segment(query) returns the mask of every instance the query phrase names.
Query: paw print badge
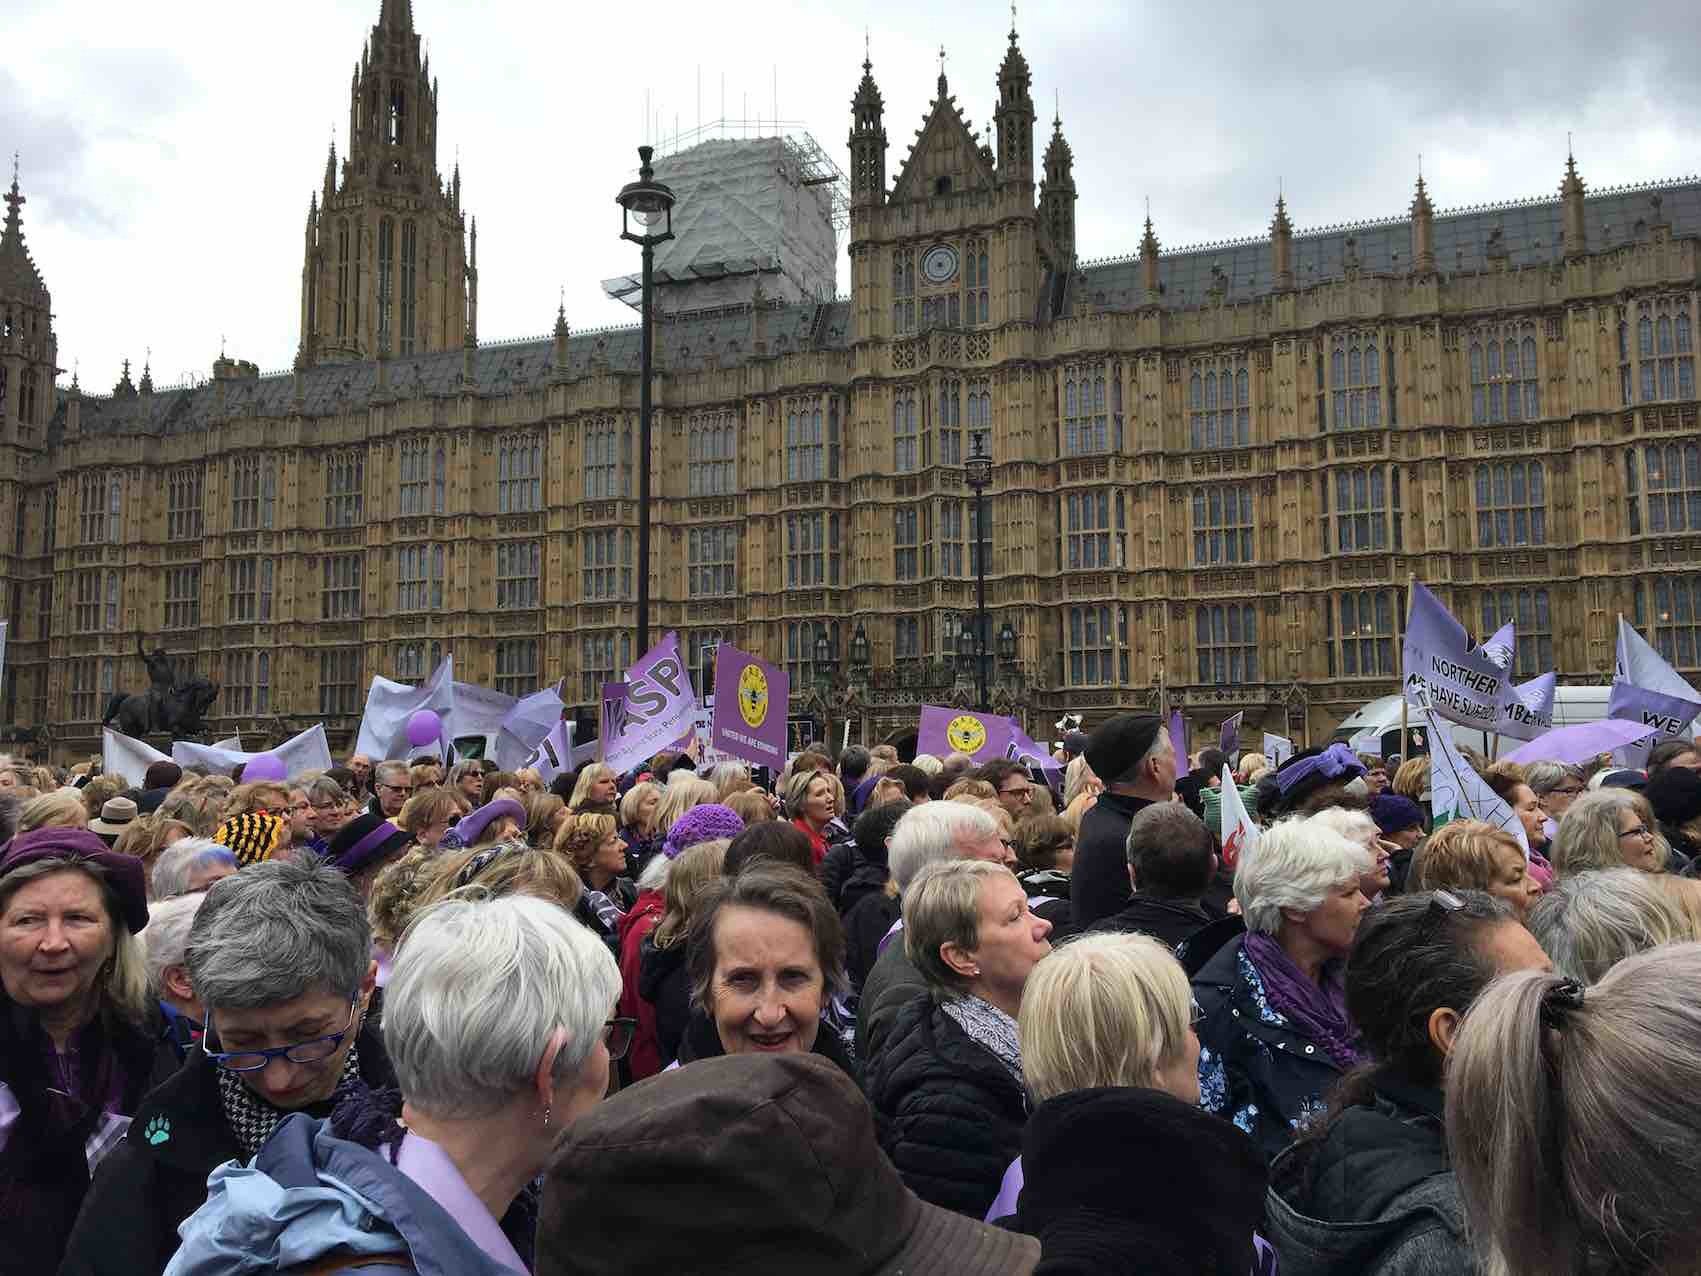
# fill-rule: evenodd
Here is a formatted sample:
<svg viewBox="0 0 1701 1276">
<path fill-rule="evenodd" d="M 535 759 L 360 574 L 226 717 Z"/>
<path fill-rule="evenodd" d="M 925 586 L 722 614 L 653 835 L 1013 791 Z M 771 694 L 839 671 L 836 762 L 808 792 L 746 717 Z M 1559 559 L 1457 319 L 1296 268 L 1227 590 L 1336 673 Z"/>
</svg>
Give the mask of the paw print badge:
<svg viewBox="0 0 1701 1276">
<path fill-rule="evenodd" d="M 143 1132 L 144 1139 L 150 1146 L 158 1146 L 168 1141 L 170 1137 L 170 1122 L 164 1115 L 156 1115 L 147 1122 Z"/>
</svg>

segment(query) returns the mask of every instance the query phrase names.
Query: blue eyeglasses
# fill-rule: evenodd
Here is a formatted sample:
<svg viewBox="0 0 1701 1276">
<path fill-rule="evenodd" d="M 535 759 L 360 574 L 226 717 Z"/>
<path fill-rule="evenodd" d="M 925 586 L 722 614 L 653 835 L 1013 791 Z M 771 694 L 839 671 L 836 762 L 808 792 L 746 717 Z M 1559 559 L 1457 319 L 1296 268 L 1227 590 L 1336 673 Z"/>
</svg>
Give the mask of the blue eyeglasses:
<svg viewBox="0 0 1701 1276">
<path fill-rule="evenodd" d="M 349 1023 L 340 1032 L 282 1047 L 252 1051 L 215 1052 L 206 1047 L 214 1032 L 211 1013 L 201 1043 L 202 1050 L 216 1065 L 225 1070 L 239 1073 L 256 1072 L 265 1068 L 273 1059 L 282 1058 L 299 1065 L 321 1061 L 333 1055 L 356 1025 L 359 1012 L 359 998 L 357 993 L 351 1000 Z"/>
</svg>

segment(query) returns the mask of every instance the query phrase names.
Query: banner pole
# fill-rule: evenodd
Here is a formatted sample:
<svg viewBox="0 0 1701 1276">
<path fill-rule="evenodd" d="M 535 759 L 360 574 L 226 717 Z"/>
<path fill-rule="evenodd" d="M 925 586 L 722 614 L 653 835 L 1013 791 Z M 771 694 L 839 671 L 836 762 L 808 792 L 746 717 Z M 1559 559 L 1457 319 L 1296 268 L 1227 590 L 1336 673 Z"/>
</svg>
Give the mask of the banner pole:
<svg viewBox="0 0 1701 1276">
<path fill-rule="evenodd" d="M 1404 659 L 1404 645 L 1406 634 L 1409 630 L 1409 621 L 1416 573 L 1408 572 L 1407 585 L 1407 610 L 1401 635 L 1402 645 L 1401 672 L 1401 727 L 1399 753 L 1402 764 L 1410 757 L 1408 718 L 1408 701 L 1405 691 L 1406 681 Z"/>
</svg>

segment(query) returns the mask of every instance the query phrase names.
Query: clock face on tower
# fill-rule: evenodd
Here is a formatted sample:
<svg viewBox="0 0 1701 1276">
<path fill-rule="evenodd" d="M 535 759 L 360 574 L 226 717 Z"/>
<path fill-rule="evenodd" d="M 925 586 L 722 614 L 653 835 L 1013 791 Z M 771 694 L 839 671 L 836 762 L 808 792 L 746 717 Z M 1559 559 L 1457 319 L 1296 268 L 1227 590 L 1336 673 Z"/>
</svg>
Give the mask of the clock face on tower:
<svg viewBox="0 0 1701 1276">
<path fill-rule="evenodd" d="M 928 282 L 934 284 L 948 283 L 956 277 L 958 268 L 958 254 L 952 246 L 941 244 L 928 249 L 922 260 L 923 275 Z"/>
</svg>

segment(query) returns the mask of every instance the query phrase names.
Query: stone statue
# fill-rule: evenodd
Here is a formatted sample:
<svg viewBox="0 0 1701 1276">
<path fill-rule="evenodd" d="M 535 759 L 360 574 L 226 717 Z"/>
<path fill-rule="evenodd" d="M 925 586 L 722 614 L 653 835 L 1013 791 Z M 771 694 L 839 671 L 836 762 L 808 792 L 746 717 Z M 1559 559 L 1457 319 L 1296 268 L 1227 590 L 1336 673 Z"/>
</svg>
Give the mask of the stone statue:
<svg viewBox="0 0 1701 1276">
<path fill-rule="evenodd" d="M 198 735 L 205 731 L 203 716 L 219 693 L 218 683 L 199 676 L 192 676 L 180 684 L 175 684 L 171 661 L 162 647 L 147 653 L 138 635 L 138 652 L 148 672 L 150 685 L 146 692 L 133 694 L 115 693 L 108 702 L 102 725 L 115 725 L 124 734 L 139 737 L 156 732 L 167 733 L 174 739 Z"/>
</svg>

